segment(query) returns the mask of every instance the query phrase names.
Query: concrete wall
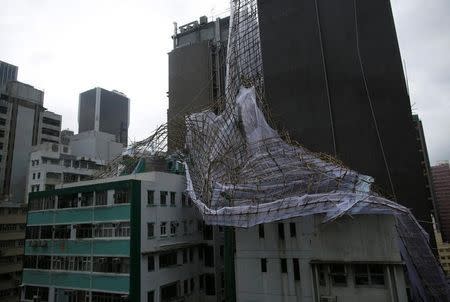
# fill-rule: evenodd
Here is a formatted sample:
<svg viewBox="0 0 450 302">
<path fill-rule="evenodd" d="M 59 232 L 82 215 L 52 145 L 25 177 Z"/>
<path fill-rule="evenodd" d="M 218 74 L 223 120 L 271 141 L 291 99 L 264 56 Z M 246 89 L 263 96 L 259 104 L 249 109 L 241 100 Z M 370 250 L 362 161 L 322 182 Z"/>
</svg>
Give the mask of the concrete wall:
<svg viewBox="0 0 450 302">
<path fill-rule="evenodd" d="M 352 218 L 345 217 L 331 224 L 325 225 L 320 224 L 321 218 L 317 216 L 307 217 L 283 221 L 285 239 L 280 241 L 278 231 L 278 223 L 264 224 L 264 238 L 259 237 L 259 226 L 247 229 L 236 229 L 236 254 L 235 258 L 237 297 L 237 301 L 318 301 L 317 296 L 332 296 L 337 297 L 337 301 L 406 301 L 406 292 L 400 255 L 397 243 L 394 218 L 389 216 L 356 216 Z M 379 287 L 355 287 L 350 273 L 352 263 L 385 263 L 396 277 L 395 282 L 391 282 L 391 273 L 385 272 L 387 285 Z M 318 286 L 314 282 L 314 263 L 346 263 L 348 268 L 347 287 L 335 287 L 327 288 Z M 300 269 L 300 281 L 294 280 L 293 263 L 294 258 L 299 259 Z M 287 258 L 287 273 L 281 273 L 280 258 Z M 262 273 L 261 268 L 261 258 L 267 259 L 267 273 Z M 291 238 L 289 223 L 295 223 L 296 229 L 296 236 Z M 397 292 L 397 298 L 390 297 L 393 292 Z"/>
<path fill-rule="evenodd" d="M 73 136 L 70 139 L 70 146 L 72 150 L 72 155 L 98 159 L 102 160 L 106 162 L 116 157 L 121 154 L 123 149 L 123 145 L 115 141 L 114 135 L 102 132 L 94 131 L 89 131 L 87 132 L 83 132 Z"/>
</svg>

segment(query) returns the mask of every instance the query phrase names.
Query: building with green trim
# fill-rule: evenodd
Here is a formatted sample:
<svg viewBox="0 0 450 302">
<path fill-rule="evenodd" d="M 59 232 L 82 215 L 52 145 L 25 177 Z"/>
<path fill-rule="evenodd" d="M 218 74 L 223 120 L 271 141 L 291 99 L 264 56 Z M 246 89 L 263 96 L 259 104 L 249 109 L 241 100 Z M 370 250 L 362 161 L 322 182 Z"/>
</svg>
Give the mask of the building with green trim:
<svg viewBox="0 0 450 302">
<path fill-rule="evenodd" d="M 21 301 L 75 302 L 162 301 L 221 301 L 221 273 L 216 277 L 223 255 L 222 249 L 209 245 L 211 228 L 204 225 L 198 211 L 184 194 L 185 177 L 174 173 L 158 172 L 147 172 L 104 179 L 65 184 L 55 190 L 30 193 L 25 248 L 25 260 L 22 284 Z"/>
</svg>

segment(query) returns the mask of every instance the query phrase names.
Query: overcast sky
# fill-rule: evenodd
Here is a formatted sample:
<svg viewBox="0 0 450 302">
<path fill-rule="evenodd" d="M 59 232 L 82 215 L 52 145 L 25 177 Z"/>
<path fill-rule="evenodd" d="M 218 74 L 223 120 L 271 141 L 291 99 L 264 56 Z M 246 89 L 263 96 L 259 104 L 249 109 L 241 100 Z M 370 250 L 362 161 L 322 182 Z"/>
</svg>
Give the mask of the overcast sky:
<svg viewBox="0 0 450 302">
<path fill-rule="evenodd" d="M 166 95 L 168 89 L 167 54 L 172 48 L 173 21 L 183 25 L 203 15 L 211 16 L 226 15 L 229 5 L 227 0 L 52 0 L 0 0 L 0 60 L 19 66 L 19 80 L 45 91 L 45 108 L 63 115 L 63 127 L 77 131 L 77 110 L 79 93 L 97 86 L 122 91 L 131 99 L 131 119 L 129 135 L 132 140 L 144 139 L 159 124 L 165 122 L 168 102 Z M 448 135 L 450 127 L 450 0 L 392 0 L 393 8 L 402 56 L 406 63 L 412 104 L 415 113 L 419 114 L 423 120 L 431 161 L 450 159 L 450 140 Z"/>
</svg>

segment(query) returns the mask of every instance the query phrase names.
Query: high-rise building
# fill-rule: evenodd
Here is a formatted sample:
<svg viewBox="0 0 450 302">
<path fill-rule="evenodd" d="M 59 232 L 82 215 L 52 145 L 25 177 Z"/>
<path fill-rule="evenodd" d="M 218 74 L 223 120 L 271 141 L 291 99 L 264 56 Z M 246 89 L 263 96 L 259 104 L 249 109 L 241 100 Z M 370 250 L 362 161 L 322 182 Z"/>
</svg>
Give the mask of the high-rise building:
<svg viewBox="0 0 450 302">
<path fill-rule="evenodd" d="M 449 162 L 442 162 L 432 167 L 432 174 L 433 184 L 435 195 L 436 207 L 435 211 L 439 222 L 437 225 L 439 230 L 442 235 L 443 242 L 450 242 L 450 166 Z"/>
<path fill-rule="evenodd" d="M 0 194 L 2 199 L 18 203 L 23 203 L 25 198 L 29 158 L 32 146 L 38 144 L 39 140 L 42 136 L 40 131 L 44 128 L 40 127 L 43 109 L 43 99 L 44 93 L 27 84 L 16 82 L 9 82 L 0 96 Z"/>
<path fill-rule="evenodd" d="M 335 156 L 352 169 L 375 178 L 375 183 L 381 193 L 412 209 L 418 220 L 429 222 L 432 205 L 427 195 L 425 179 L 423 175 L 420 156 L 417 150 L 421 147 L 416 137 L 407 87 L 403 70 L 390 1 L 322 1 L 290 0 L 278 1 L 258 1 L 259 17 L 266 101 L 276 128 L 287 130 L 291 137 L 312 151 L 328 153 Z M 429 234 L 434 234 L 430 223 L 422 224 Z"/>
<path fill-rule="evenodd" d="M 208 23 L 206 17 L 201 17 L 200 22 L 196 21 L 177 27 L 172 37 L 174 48 L 169 54 L 169 101 L 168 116 L 169 150 L 175 150 L 184 147 L 184 129 L 180 128 L 180 122 L 186 114 L 200 111 L 211 104 L 215 100 L 224 95 L 225 86 L 226 54 L 228 36 L 229 18 L 219 19 Z"/>
<path fill-rule="evenodd" d="M 26 208 L 25 204 L 12 203 L 4 202 L 0 202 L 0 300 L 4 302 L 18 302 L 20 297 L 20 286 L 22 274 L 25 232 L 26 218 Z"/>
<path fill-rule="evenodd" d="M 40 119 L 40 127 L 38 143 L 42 143 L 48 142 L 53 143 L 60 143 L 62 115 L 57 114 L 47 110 L 42 113 Z"/>
<path fill-rule="evenodd" d="M 128 135 L 130 102 L 127 96 L 120 92 L 114 90 L 112 91 L 97 87 L 86 91 L 80 94 L 79 99 L 78 117 L 79 129 L 79 133 L 93 130 L 113 134 L 118 142 L 122 143 L 126 147 L 128 143 Z"/>
<path fill-rule="evenodd" d="M 18 67 L 2 61 L 0 61 L 0 89 L 1 91 L 5 87 L 8 82 L 13 81 L 17 81 L 18 69 Z"/>
<path fill-rule="evenodd" d="M 221 297 L 222 288 L 217 286 L 216 280 L 221 281 L 211 270 L 222 256 L 207 244 L 210 235 L 209 228 L 205 227 L 197 210 L 190 199 L 184 195 L 186 177 L 177 174 L 164 172 L 145 172 L 136 174 L 62 185 L 54 190 L 30 193 L 25 250 L 25 262 L 22 286 L 22 300 L 53 301 L 131 301 L 135 302 L 178 301 L 224 301 Z"/>
</svg>

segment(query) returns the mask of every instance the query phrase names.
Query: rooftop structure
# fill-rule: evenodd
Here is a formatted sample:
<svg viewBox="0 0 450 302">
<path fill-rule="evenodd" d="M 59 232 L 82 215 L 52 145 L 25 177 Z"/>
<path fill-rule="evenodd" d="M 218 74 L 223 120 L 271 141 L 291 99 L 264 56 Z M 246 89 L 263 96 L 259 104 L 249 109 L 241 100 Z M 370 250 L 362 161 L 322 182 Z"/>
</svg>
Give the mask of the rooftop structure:
<svg viewBox="0 0 450 302">
<path fill-rule="evenodd" d="M 40 128 L 38 142 L 41 143 L 49 142 L 54 143 L 60 143 L 61 130 L 62 116 L 47 110 L 44 110 L 40 116 L 39 127 Z"/>
<path fill-rule="evenodd" d="M 0 89 L 1 91 L 5 87 L 8 82 L 13 81 L 17 81 L 18 69 L 18 67 L 8 63 L 1 61 L 0 62 Z"/>
</svg>

